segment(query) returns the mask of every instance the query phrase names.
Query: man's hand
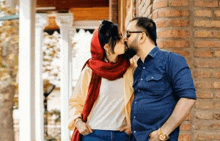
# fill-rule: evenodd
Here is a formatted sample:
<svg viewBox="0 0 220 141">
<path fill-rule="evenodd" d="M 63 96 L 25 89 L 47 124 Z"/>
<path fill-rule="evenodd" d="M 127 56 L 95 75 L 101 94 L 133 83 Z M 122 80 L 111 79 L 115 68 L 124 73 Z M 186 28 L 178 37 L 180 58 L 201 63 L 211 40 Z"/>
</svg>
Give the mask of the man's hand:
<svg viewBox="0 0 220 141">
<path fill-rule="evenodd" d="M 92 130 L 90 126 L 86 123 L 81 120 L 83 119 L 78 119 L 75 124 L 75 126 L 78 130 L 80 134 L 84 135 L 88 135 L 88 134 L 92 133 Z"/>
<path fill-rule="evenodd" d="M 158 130 L 156 130 L 152 132 L 149 134 L 149 141 L 160 141 L 159 138 L 158 134 Z"/>
<path fill-rule="evenodd" d="M 129 124 L 127 125 L 126 125 L 120 128 L 120 131 L 123 132 L 124 131 L 127 135 L 131 135 L 131 125 Z"/>
</svg>

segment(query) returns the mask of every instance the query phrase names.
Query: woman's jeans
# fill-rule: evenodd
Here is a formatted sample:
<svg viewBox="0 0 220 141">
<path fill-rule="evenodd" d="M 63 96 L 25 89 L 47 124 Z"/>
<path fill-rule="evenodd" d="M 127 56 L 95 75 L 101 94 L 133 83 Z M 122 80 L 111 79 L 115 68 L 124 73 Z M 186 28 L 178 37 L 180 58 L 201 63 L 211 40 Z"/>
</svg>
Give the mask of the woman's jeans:
<svg viewBox="0 0 220 141">
<path fill-rule="evenodd" d="M 106 130 L 93 130 L 93 133 L 87 134 L 89 135 L 82 136 L 82 141 L 130 141 L 131 136 L 126 134 L 125 132 L 116 131 Z"/>
</svg>

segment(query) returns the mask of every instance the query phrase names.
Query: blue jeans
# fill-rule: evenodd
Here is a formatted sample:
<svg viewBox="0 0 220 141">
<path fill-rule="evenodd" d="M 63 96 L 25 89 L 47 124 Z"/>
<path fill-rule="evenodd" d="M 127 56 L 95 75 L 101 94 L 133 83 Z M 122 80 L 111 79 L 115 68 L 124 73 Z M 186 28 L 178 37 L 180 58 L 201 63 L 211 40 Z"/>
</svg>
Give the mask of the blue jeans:
<svg viewBox="0 0 220 141">
<path fill-rule="evenodd" d="M 93 130 L 93 133 L 87 134 L 89 135 L 82 136 L 82 141 L 130 141 L 131 136 L 126 134 L 125 132 L 116 131 L 104 130 Z"/>
</svg>

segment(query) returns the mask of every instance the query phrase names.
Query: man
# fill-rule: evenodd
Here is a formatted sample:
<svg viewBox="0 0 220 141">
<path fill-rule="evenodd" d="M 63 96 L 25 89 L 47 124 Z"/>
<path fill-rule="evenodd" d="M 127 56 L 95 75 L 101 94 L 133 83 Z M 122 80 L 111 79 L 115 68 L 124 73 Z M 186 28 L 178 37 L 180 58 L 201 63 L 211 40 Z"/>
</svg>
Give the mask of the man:
<svg viewBox="0 0 220 141">
<path fill-rule="evenodd" d="M 179 127 L 189 113 L 195 102 L 196 97 L 195 90 L 191 73 L 186 61 L 182 56 L 175 53 L 160 50 L 157 46 L 156 40 L 157 36 L 156 31 L 156 26 L 153 20 L 145 17 L 137 17 L 130 21 L 127 27 L 125 42 L 128 48 L 127 53 L 131 52 L 132 56 L 136 53 L 140 57 L 137 62 L 138 66 L 134 73 L 134 81 L 133 85 L 135 96 L 132 104 L 131 115 L 131 124 L 133 136 L 133 141 L 163 141 L 167 140 L 174 141 L 178 141 Z"/>
</svg>

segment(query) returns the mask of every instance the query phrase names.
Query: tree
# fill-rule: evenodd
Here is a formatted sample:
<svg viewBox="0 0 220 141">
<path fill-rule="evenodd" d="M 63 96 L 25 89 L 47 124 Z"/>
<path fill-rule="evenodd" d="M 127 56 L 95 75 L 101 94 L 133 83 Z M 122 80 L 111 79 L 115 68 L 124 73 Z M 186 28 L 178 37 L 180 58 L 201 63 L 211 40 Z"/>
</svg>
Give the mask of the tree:
<svg viewBox="0 0 220 141">
<path fill-rule="evenodd" d="M 5 2 L 6 6 L 10 8 L 11 9 L 15 9 L 18 4 L 18 0 L 5 0 Z"/>
<path fill-rule="evenodd" d="M 14 96 L 16 92 L 18 87 L 16 82 L 18 67 L 18 40 L 19 42 L 18 34 L 18 30 L 19 24 L 18 20 L 13 20 L 9 21 L 5 21 L 0 27 L 0 141 L 14 141 L 15 139 L 14 135 L 13 118 L 13 114 Z M 0 4 L 0 11 L 4 11 L 6 15 L 7 14 L 14 14 L 18 11 L 14 10 L 10 10 L 9 8 L 3 7 Z"/>
</svg>

